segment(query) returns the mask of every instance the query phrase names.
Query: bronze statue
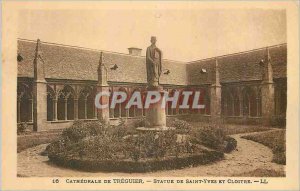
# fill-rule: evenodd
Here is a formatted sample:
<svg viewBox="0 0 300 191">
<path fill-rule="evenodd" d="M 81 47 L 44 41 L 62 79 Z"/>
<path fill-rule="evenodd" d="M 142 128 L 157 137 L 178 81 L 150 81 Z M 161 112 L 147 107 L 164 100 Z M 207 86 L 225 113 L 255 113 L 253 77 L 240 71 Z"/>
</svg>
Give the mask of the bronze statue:
<svg viewBox="0 0 300 191">
<path fill-rule="evenodd" d="M 152 36 L 151 39 L 151 46 L 148 47 L 146 53 L 146 60 L 147 78 L 148 86 L 151 87 L 158 87 L 159 85 L 159 78 L 161 74 L 162 68 L 162 61 L 161 63 L 162 57 L 162 53 L 160 49 L 156 47 L 156 37 Z"/>
</svg>

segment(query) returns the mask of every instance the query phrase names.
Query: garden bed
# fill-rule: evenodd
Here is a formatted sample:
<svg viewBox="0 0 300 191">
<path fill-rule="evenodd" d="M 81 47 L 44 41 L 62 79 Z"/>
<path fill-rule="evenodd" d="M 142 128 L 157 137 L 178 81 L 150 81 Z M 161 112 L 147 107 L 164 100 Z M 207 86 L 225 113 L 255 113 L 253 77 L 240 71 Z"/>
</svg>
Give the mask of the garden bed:
<svg viewBox="0 0 300 191">
<path fill-rule="evenodd" d="M 110 171 L 133 172 L 146 172 L 160 170 L 176 169 L 210 163 L 224 158 L 224 152 L 230 152 L 236 148 L 236 140 L 225 135 L 220 128 L 214 129 L 210 128 L 197 130 L 193 129 L 187 122 L 176 119 L 166 121 L 168 125 L 175 129 L 157 132 L 148 131 L 144 132 L 137 131 L 136 127 L 143 123 L 143 119 L 134 126 L 127 126 L 123 123 L 118 126 L 110 126 L 100 121 L 87 122 L 77 121 L 71 127 L 64 130 L 60 139 L 52 143 L 47 147 L 46 152 L 49 158 L 53 163 L 67 167 L 88 171 Z"/>
<path fill-rule="evenodd" d="M 223 153 L 216 151 L 204 151 L 200 154 L 197 154 L 189 156 L 175 157 L 167 157 L 160 159 L 152 159 L 136 161 L 130 160 L 117 161 L 109 160 L 102 160 L 104 161 L 83 159 L 69 157 L 57 156 L 50 156 L 49 159 L 55 163 L 55 164 L 70 168 L 93 172 L 101 171 L 118 172 L 151 172 L 159 170 L 180 169 L 186 167 L 190 167 L 214 162 L 223 159 L 224 155 Z"/>
</svg>

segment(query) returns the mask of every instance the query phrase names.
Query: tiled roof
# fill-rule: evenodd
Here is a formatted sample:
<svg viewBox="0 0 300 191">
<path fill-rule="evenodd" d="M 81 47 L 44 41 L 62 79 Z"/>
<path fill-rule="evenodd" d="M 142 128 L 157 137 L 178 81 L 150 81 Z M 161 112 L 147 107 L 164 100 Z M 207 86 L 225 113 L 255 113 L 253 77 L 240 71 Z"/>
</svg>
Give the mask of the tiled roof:
<svg viewBox="0 0 300 191">
<path fill-rule="evenodd" d="M 257 80 L 261 80 L 263 71 L 259 63 L 263 59 L 265 59 L 266 53 L 266 48 L 251 51 L 228 55 L 218 57 L 218 62 L 220 75 L 220 79 L 221 83 L 235 82 Z M 210 84 L 215 82 L 215 62 L 216 58 L 211 58 L 202 60 L 191 62 L 187 64 L 187 72 L 189 84 L 193 85 L 206 84 Z M 269 48 L 273 70 L 273 78 L 286 78 L 287 60 L 287 48 L 285 44 L 283 45 L 274 46 Z M 201 73 L 201 69 L 206 69 L 208 73 Z"/>
<path fill-rule="evenodd" d="M 45 62 L 45 77 L 55 79 L 86 80 L 90 80 L 97 81 L 97 70 L 101 51 L 89 49 L 46 43 L 41 42 L 42 57 Z M 266 48 L 251 51 L 222 56 L 218 57 L 218 61 L 220 74 L 220 79 L 221 83 L 246 81 L 262 79 L 262 70 L 259 62 L 266 57 Z M 215 82 L 215 58 L 200 60 L 186 63 L 168 60 L 163 60 L 163 73 L 168 69 L 171 73 L 167 74 L 162 74 L 160 81 L 163 84 L 167 84 L 184 85 L 188 84 L 192 85 L 211 84 Z M 140 56 L 136 56 L 103 51 L 103 61 L 108 70 L 108 80 L 112 82 L 146 83 L 146 70 L 145 57 Z M 36 42 L 27 40 L 18 40 L 18 53 L 23 59 L 18 64 L 18 77 L 28 77 L 33 78 L 33 62 L 35 51 Z M 285 78 L 287 65 L 287 49 L 286 44 L 270 47 L 270 52 L 274 74 L 273 75 L 274 78 Z M 119 67 L 115 70 L 109 69 L 115 65 Z M 201 69 L 205 69 L 206 73 L 201 73 Z"/>
<path fill-rule="evenodd" d="M 45 77 L 55 79 L 86 80 L 98 80 L 97 71 L 101 51 L 53 44 L 47 43 L 41 43 L 42 57 L 45 63 Z M 122 54 L 110 52 L 103 52 L 103 61 L 108 70 L 108 80 L 114 82 L 146 83 L 146 70 L 145 57 Z M 18 53 L 22 56 L 23 60 L 18 63 L 18 77 L 33 77 L 33 62 L 35 51 L 36 41 L 18 40 Z M 161 84 L 173 84 L 186 85 L 186 76 L 185 63 L 167 60 L 163 60 L 163 69 L 169 69 L 170 73 L 168 75 L 162 74 L 161 79 Z M 119 67 L 115 70 L 109 69 L 115 65 L 115 64 Z"/>
</svg>

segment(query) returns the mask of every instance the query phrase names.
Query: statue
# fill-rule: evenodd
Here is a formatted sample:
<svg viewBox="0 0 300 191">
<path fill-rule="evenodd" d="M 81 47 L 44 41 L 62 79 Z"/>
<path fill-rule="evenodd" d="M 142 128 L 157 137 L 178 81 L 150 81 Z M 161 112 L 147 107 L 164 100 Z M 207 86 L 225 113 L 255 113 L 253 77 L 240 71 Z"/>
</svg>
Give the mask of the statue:
<svg viewBox="0 0 300 191">
<path fill-rule="evenodd" d="M 156 47 L 156 37 L 152 36 L 151 39 L 151 46 L 148 47 L 146 53 L 146 60 L 147 78 L 148 86 L 151 87 L 158 87 L 159 85 L 159 78 L 161 74 L 162 68 L 161 59 L 162 61 L 162 53 L 160 49 Z"/>
</svg>

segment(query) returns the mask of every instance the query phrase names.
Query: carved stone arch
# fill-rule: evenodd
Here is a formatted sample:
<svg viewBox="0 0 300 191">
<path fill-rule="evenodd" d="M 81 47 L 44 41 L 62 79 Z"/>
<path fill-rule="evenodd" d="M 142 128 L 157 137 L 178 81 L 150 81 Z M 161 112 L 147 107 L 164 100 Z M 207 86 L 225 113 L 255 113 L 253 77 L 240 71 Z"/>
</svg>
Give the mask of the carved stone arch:
<svg viewBox="0 0 300 191">
<path fill-rule="evenodd" d="M 71 96 L 74 97 L 75 95 L 75 91 L 73 86 L 69 85 L 64 85 L 64 87 L 62 91 L 61 91 L 65 98 L 67 98 Z"/>
<path fill-rule="evenodd" d="M 65 84 L 63 85 L 58 85 L 56 86 L 57 96 L 57 119 L 60 120 L 73 120 L 74 118 L 74 100 L 75 92 L 74 87 L 73 85 Z"/>
<path fill-rule="evenodd" d="M 47 97 L 49 94 L 50 98 L 55 99 L 57 98 L 57 93 L 54 89 L 54 88 L 49 85 L 47 85 Z"/>
<path fill-rule="evenodd" d="M 257 99 L 258 91 L 258 86 L 252 86 L 250 87 L 254 93 L 254 95 Z"/>
<path fill-rule="evenodd" d="M 18 83 L 17 88 L 17 122 L 29 122 L 33 121 L 33 101 L 32 86 L 27 83 Z"/>
<path fill-rule="evenodd" d="M 222 100 L 221 98 L 222 106 L 222 110 L 224 115 L 227 116 L 233 116 L 234 114 L 234 96 L 232 90 L 233 92 L 233 88 L 231 87 L 228 87 L 224 88 L 224 89 L 222 93 Z"/>
<path fill-rule="evenodd" d="M 53 121 L 57 120 L 56 114 L 57 112 L 57 99 L 58 95 L 53 86 L 47 84 L 47 121 Z"/>
<path fill-rule="evenodd" d="M 126 93 L 128 93 L 128 90 L 124 87 L 120 87 L 119 86 L 118 91 L 122 91 Z"/>
<path fill-rule="evenodd" d="M 128 109 L 125 108 L 127 103 L 126 103 L 127 101 L 124 102 L 120 104 L 117 104 L 115 108 L 115 113 L 117 110 L 118 107 L 119 109 L 119 117 L 127 117 L 128 115 Z M 127 88 L 123 87 L 119 87 L 118 90 L 119 91 L 125 92 L 127 96 L 127 100 L 128 98 L 128 92 Z"/>
<path fill-rule="evenodd" d="M 95 101 L 96 88 L 94 86 L 88 85 L 83 85 L 85 86 L 80 86 L 78 89 L 78 95 L 77 93 L 78 99 L 78 118 L 81 119 L 92 119 L 96 117 L 96 108 L 94 103 Z"/>
<path fill-rule="evenodd" d="M 134 108 L 134 117 L 139 117 L 143 116 L 143 101 L 142 104 L 142 108 L 140 108 L 135 105 Z M 135 87 L 131 93 L 131 95 L 130 98 L 134 92 L 139 92 L 140 94 L 141 100 L 142 102 L 142 88 L 140 87 L 136 87 L 136 89 Z M 131 108 L 129 110 L 129 116 L 133 115 L 132 114 L 132 110 L 130 110 Z"/>
<path fill-rule="evenodd" d="M 186 91 L 191 91 L 191 89 L 187 87 L 183 87 L 185 88 L 182 88 L 178 90 L 179 92 L 178 107 L 178 113 L 181 114 L 185 114 L 189 113 L 189 109 L 183 108 L 179 108 L 181 104 L 182 106 L 184 99 L 184 97 L 183 92 Z"/>
<path fill-rule="evenodd" d="M 206 88 L 205 91 L 205 113 L 206 115 L 210 115 L 211 111 L 211 106 L 210 108 L 211 102 L 211 92 L 209 88 Z"/>
<path fill-rule="evenodd" d="M 235 86 L 234 86 L 230 89 L 230 93 L 232 97 L 233 101 L 233 116 L 239 116 L 240 114 L 240 98 L 241 100 L 240 95 L 240 88 Z"/>
<path fill-rule="evenodd" d="M 81 97 L 87 97 L 92 94 L 95 93 L 95 90 L 93 86 L 86 85 L 84 86 L 80 86 L 78 93 L 78 98 Z"/>
<path fill-rule="evenodd" d="M 257 101 L 257 116 L 261 116 L 262 114 L 262 89 L 259 85 L 257 88 L 257 99 L 256 97 Z"/>
<path fill-rule="evenodd" d="M 179 100 L 178 98 L 176 108 L 172 108 L 172 104 L 171 106 L 172 103 L 170 103 L 168 104 L 169 108 L 168 107 L 169 112 L 168 110 L 169 115 L 177 115 L 178 113 Z M 172 97 L 174 96 L 175 92 L 178 92 L 179 97 L 180 96 L 180 92 L 179 90 L 175 88 L 171 88 L 168 93 L 169 93 L 169 96 Z"/>
<path fill-rule="evenodd" d="M 32 99 L 33 97 L 32 91 L 32 87 L 29 84 L 25 83 L 18 83 L 17 88 L 17 97 L 20 99 L 24 98 L 27 99 Z"/>
<path fill-rule="evenodd" d="M 243 90 L 242 95 L 243 93 L 243 115 L 248 116 L 257 116 L 257 106 L 256 93 L 255 88 L 248 86 L 246 86 Z"/>
<path fill-rule="evenodd" d="M 221 91 L 222 91 L 221 96 L 221 111 L 222 115 L 226 116 L 227 114 L 227 101 L 228 97 L 227 99 L 228 93 L 228 87 L 226 86 L 222 86 Z"/>
</svg>

